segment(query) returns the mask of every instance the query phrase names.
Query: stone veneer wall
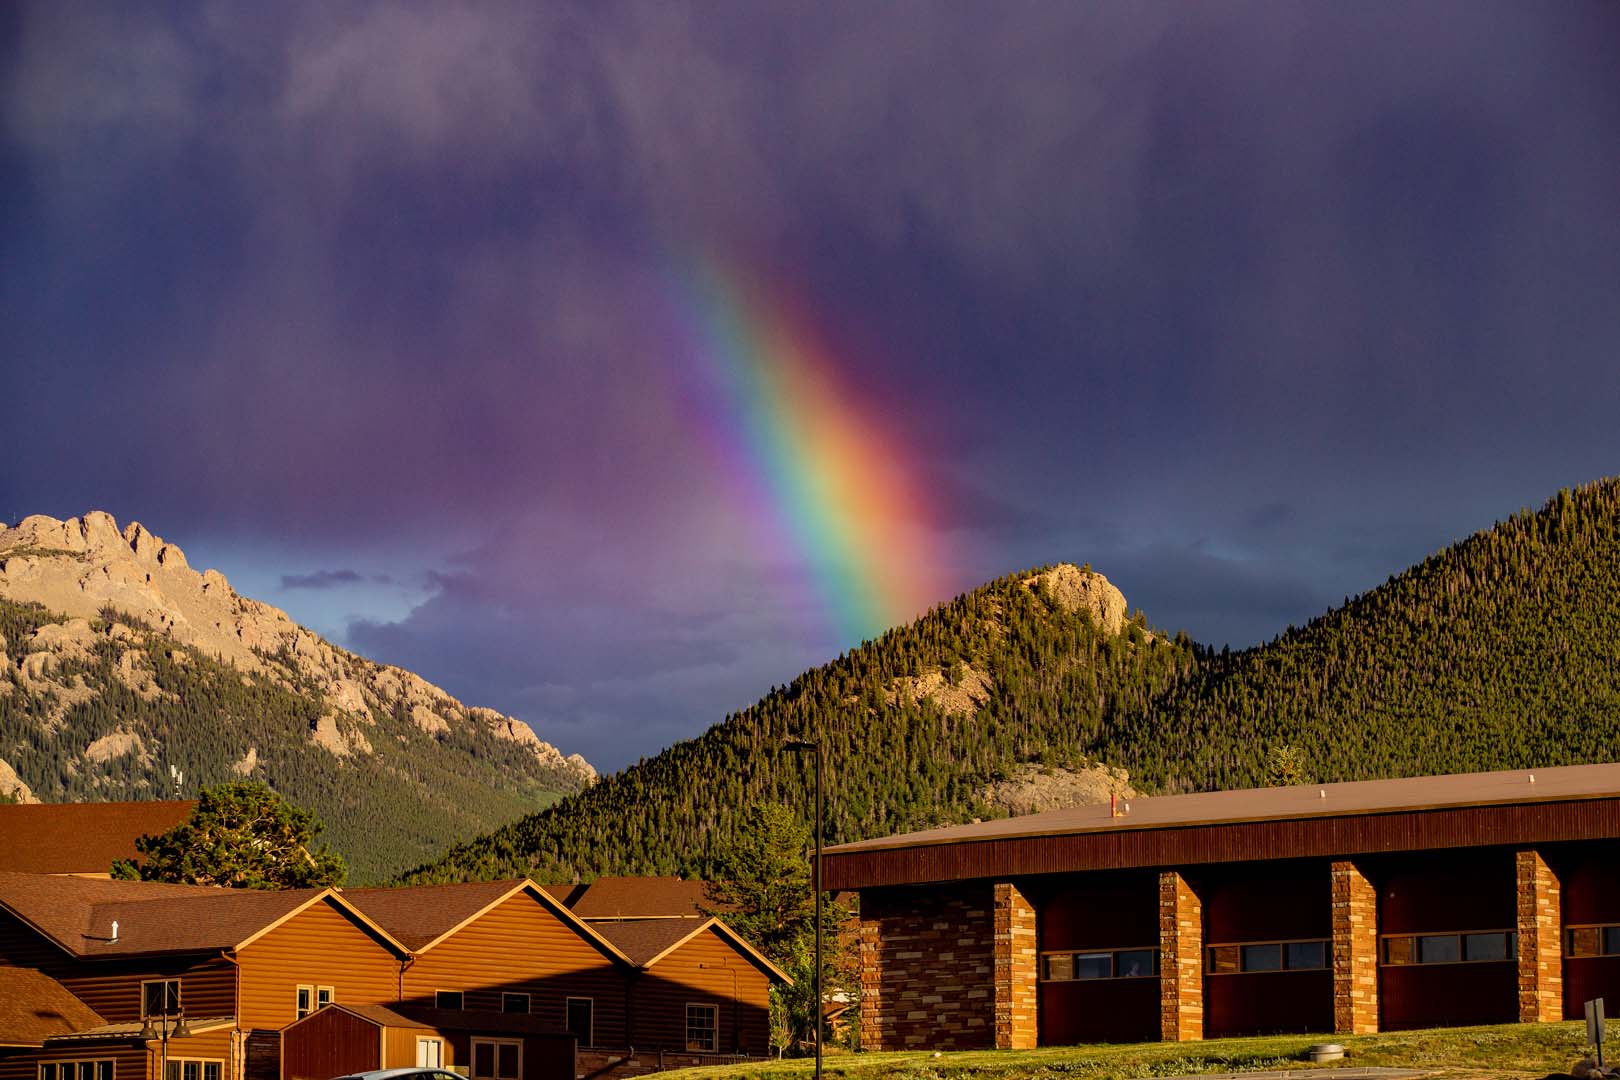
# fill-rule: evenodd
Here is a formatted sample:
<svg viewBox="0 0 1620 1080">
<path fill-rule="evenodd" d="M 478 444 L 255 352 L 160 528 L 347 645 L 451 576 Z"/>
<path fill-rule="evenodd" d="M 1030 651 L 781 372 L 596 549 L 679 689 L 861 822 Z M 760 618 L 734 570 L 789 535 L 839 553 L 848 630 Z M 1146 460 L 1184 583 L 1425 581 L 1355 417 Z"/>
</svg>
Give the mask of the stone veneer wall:
<svg viewBox="0 0 1620 1080">
<path fill-rule="evenodd" d="M 1346 860 L 1331 863 L 1332 938 L 1331 947 L 1335 1032 L 1343 1034 L 1373 1034 L 1379 1030 L 1377 897 L 1375 889 L 1354 862 Z"/>
<path fill-rule="evenodd" d="M 1161 1037 L 1168 1041 L 1202 1040 L 1204 1012 L 1203 989 L 1203 937 L 1201 901 L 1182 876 L 1173 870 L 1160 873 L 1159 915 L 1160 925 L 1160 983 Z"/>
<path fill-rule="evenodd" d="M 1562 931 L 1560 883 L 1538 851 L 1522 850 L 1516 853 L 1519 1017 L 1521 1022 L 1562 1021 L 1564 1014 L 1562 968 Z"/>
<path fill-rule="evenodd" d="M 994 937 L 994 1026 L 995 1046 L 999 1049 L 1028 1049 L 1037 1046 L 1037 984 L 1038 962 L 1035 909 L 1014 884 L 997 882 L 993 887 Z"/>
<path fill-rule="evenodd" d="M 862 995 L 861 1020 L 862 1047 L 873 1050 L 932 1049 L 982 1049 L 994 1046 L 995 949 L 992 887 L 985 883 L 965 883 L 947 886 L 863 892 L 860 931 Z"/>
</svg>

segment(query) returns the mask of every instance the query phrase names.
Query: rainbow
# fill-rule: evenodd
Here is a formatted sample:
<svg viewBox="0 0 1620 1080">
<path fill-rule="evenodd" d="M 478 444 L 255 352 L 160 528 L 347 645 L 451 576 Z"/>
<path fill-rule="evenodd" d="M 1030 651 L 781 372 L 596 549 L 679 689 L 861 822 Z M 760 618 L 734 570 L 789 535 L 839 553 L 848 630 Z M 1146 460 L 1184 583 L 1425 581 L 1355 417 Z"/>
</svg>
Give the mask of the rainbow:
<svg viewBox="0 0 1620 1080">
<path fill-rule="evenodd" d="M 882 418 L 879 405 L 855 391 L 843 376 L 834 351 L 804 311 L 784 297 L 744 283 L 755 279 L 710 259 L 691 264 L 680 278 L 691 363 L 707 417 L 707 440 L 723 456 L 723 466 L 745 493 L 749 516 L 766 513 L 791 549 L 789 558 L 810 570 L 842 646 L 852 646 L 916 616 L 944 598 L 936 514 L 915 466 Z"/>
</svg>

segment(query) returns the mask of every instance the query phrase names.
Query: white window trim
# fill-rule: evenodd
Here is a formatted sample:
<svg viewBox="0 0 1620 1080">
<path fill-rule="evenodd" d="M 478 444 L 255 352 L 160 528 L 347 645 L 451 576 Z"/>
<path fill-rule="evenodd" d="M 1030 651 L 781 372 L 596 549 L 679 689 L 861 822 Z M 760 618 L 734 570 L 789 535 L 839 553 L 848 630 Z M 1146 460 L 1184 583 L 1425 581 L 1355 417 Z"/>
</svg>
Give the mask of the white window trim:
<svg viewBox="0 0 1620 1080">
<path fill-rule="evenodd" d="M 501 996 L 501 1013 L 506 1014 L 513 1012 L 507 1008 L 507 998 L 523 998 L 524 1007 L 520 1014 L 529 1014 L 532 1010 L 532 995 L 525 992 L 510 992 L 502 991 Z"/>
<path fill-rule="evenodd" d="M 710 1002 L 687 1002 L 686 1007 L 686 1012 L 683 1018 L 685 1025 L 685 1038 L 683 1042 L 689 1052 L 714 1053 L 718 1051 L 719 1041 L 719 1017 L 720 1013 L 718 1004 Z M 712 1043 L 707 1049 L 692 1050 L 690 1011 L 695 1008 L 708 1009 L 714 1021 L 710 1027 Z"/>
<path fill-rule="evenodd" d="M 167 1016 L 177 1016 L 184 1012 L 184 1007 L 182 980 L 178 977 L 142 980 L 140 984 L 140 1011 L 142 1020 L 151 1019 L 161 1019 Z M 153 985 L 174 983 L 176 987 L 176 1010 L 172 1013 L 162 1012 L 150 1014 L 147 1010 L 147 987 Z M 163 993 L 165 1005 L 167 1001 L 167 994 L 166 989 Z"/>
<path fill-rule="evenodd" d="M 466 1011 L 466 992 L 463 990 L 441 989 L 436 988 L 434 992 L 435 996 L 435 1008 L 446 1009 L 450 1008 L 439 1004 L 439 994 L 457 994 L 461 999 L 462 1004 L 458 1008 L 459 1011 Z"/>
<path fill-rule="evenodd" d="M 590 1022 L 586 1033 L 586 1037 L 580 1045 L 584 1047 L 594 1047 L 594 998 L 586 996 L 570 996 L 565 999 L 565 1029 L 569 1016 L 569 1005 L 576 1001 L 585 1002 L 590 1005 Z"/>
<path fill-rule="evenodd" d="M 439 1037 L 417 1036 L 416 1041 L 417 1052 L 416 1054 L 417 1068 L 428 1069 L 446 1069 L 444 1054 L 444 1039 Z M 438 1048 L 435 1056 L 437 1060 L 430 1064 L 424 1062 L 423 1046 L 432 1045 Z"/>
<path fill-rule="evenodd" d="M 469 1042 L 468 1076 L 474 1080 L 490 1080 L 490 1078 L 481 1078 L 476 1076 L 477 1049 L 483 1043 L 496 1048 L 492 1053 L 492 1063 L 494 1063 L 497 1080 L 521 1080 L 523 1073 L 523 1039 L 517 1039 L 472 1037 Z M 513 1078 L 499 1078 L 499 1050 L 500 1046 L 514 1046 L 517 1051 L 517 1075 Z"/>
<path fill-rule="evenodd" d="M 116 1060 L 108 1058 L 59 1058 L 48 1061 L 41 1061 L 36 1063 L 35 1080 L 43 1080 L 44 1071 L 46 1067 L 52 1068 L 54 1077 L 60 1079 L 62 1066 L 67 1065 L 73 1065 L 76 1075 L 79 1066 L 86 1065 L 98 1066 L 103 1064 L 107 1065 L 110 1075 L 116 1080 Z M 100 1070 L 92 1067 L 92 1074 Z"/>
</svg>

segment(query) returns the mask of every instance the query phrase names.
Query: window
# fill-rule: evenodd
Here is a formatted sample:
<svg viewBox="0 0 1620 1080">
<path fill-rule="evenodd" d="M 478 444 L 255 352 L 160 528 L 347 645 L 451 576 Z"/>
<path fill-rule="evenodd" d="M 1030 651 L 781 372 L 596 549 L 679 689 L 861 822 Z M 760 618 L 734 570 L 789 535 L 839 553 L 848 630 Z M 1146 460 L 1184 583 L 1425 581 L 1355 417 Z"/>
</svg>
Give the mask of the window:
<svg viewBox="0 0 1620 1080">
<path fill-rule="evenodd" d="M 1586 957 L 1608 955 L 1620 955 L 1620 925 L 1588 926 L 1570 928 L 1567 933 L 1566 943 L 1567 955 L 1571 957 Z"/>
<path fill-rule="evenodd" d="M 593 998 L 568 997 L 566 1001 L 566 1029 L 576 1037 L 579 1046 L 586 1047 L 594 1045 L 593 1034 Z"/>
<path fill-rule="evenodd" d="M 166 979 L 141 982 L 142 1019 L 155 1018 L 178 1015 L 181 1011 L 181 981 L 177 979 Z"/>
<path fill-rule="evenodd" d="M 1213 974 L 1228 974 L 1256 972 L 1319 970 L 1327 967 L 1328 943 L 1324 940 L 1257 943 L 1237 945 L 1218 945 L 1209 947 L 1207 971 Z"/>
<path fill-rule="evenodd" d="M 114 1063 L 110 1060 L 68 1060 L 38 1063 L 38 1080 L 114 1080 Z"/>
<path fill-rule="evenodd" d="M 418 1037 L 416 1041 L 416 1067 L 421 1068 L 443 1068 L 443 1040 L 438 1038 Z"/>
<path fill-rule="evenodd" d="M 335 989 L 330 986 L 318 986 L 311 984 L 299 984 L 295 990 L 295 1019 L 301 1019 L 321 1007 L 332 1003 L 335 999 Z"/>
<path fill-rule="evenodd" d="M 1111 951 L 1058 952 L 1043 954 L 1041 973 L 1044 981 L 1092 980 L 1156 976 L 1158 972 L 1158 953 L 1156 949 L 1123 949 Z"/>
<path fill-rule="evenodd" d="M 435 995 L 435 1002 L 437 1009 L 460 1010 L 464 1008 L 462 991 L 450 991 L 438 990 Z"/>
<path fill-rule="evenodd" d="M 1473 933 L 1460 933 L 1391 936 L 1383 939 L 1383 961 L 1386 966 L 1468 962 L 1512 961 L 1517 953 L 1517 932 L 1504 930 Z"/>
<path fill-rule="evenodd" d="M 520 1013 L 525 1014 L 530 1011 L 530 995 L 526 993 L 503 993 L 501 1012 L 506 1013 Z"/>
<path fill-rule="evenodd" d="M 471 1080 L 517 1080 L 521 1075 L 521 1040 L 481 1039 L 475 1038 L 471 1040 Z"/>
<path fill-rule="evenodd" d="M 221 1060 L 175 1058 L 171 1056 L 167 1062 L 166 1080 L 221 1080 L 223 1065 Z"/>
<path fill-rule="evenodd" d="M 687 1051 L 713 1052 L 717 1044 L 717 1006 L 710 1004 L 687 1004 L 686 1009 L 686 1047 Z"/>
</svg>

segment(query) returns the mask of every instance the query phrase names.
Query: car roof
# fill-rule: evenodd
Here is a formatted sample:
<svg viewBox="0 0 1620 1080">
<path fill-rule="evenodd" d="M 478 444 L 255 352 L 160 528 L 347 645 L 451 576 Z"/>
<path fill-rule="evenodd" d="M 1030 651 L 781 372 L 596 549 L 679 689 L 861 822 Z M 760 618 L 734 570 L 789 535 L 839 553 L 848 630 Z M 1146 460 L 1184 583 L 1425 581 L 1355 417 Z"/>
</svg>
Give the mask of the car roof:
<svg viewBox="0 0 1620 1080">
<path fill-rule="evenodd" d="M 350 1074 L 336 1079 L 339 1080 L 392 1080 L 392 1078 L 426 1074 L 434 1076 L 462 1080 L 459 1074 L 441 1068 L 418 1066 L 414 1067 L 401 1067 Z"/>
</svg>

